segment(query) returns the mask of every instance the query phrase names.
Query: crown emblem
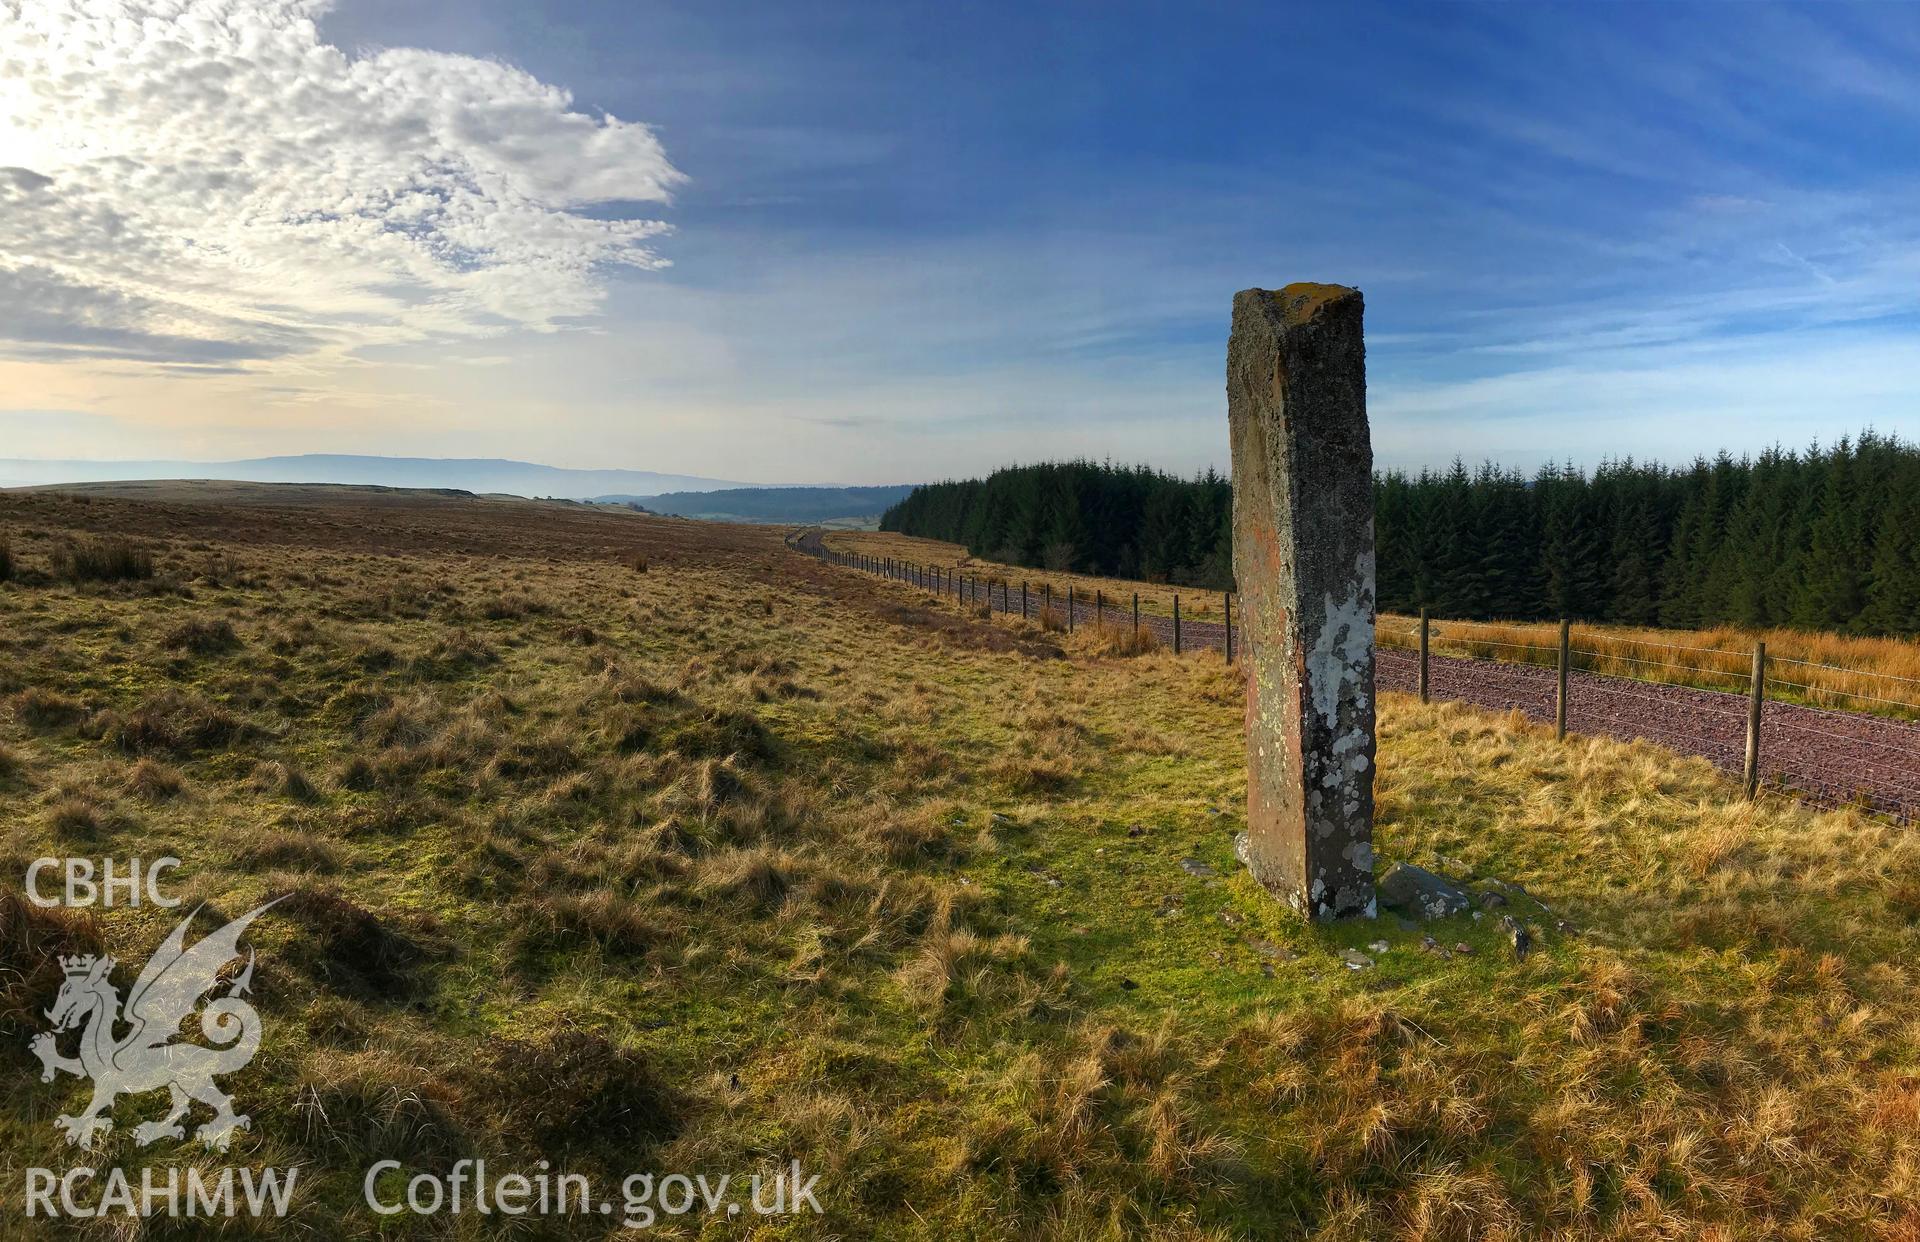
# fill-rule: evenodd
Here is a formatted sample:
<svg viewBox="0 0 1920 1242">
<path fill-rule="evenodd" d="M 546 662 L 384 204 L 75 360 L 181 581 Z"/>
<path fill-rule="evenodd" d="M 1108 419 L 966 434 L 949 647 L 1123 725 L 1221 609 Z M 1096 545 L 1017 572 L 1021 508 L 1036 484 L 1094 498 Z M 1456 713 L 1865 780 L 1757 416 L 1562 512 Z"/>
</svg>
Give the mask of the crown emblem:
<svg viewBox="0 0 1920 1242">
<path fill-rule="evenodd" d="M 59 962 L 62 969 L 68 977 L 83 976 L 92 971 L 98 960 L 95 955 L 90 954 L 74 955 L 60 955 Z"/>
</svg>

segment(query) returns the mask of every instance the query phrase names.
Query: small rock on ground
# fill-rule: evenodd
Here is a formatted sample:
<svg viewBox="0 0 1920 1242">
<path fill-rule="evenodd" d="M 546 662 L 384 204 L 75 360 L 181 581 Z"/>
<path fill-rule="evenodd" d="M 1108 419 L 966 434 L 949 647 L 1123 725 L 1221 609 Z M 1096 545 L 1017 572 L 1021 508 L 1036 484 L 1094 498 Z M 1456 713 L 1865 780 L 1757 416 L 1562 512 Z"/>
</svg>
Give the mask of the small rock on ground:
<svg viewBox="0 0 1920 1242">
<path fill-rule="evenodd" d="M 1438 919 L 1465 912 L 1471 907 L 1471 900 L 1465 892 L 1441 876 L 1409 863 L 1397 862 L 1387 868 L 1378 881 L 1379 899 L 1383 905 L 1403 910 L 1417 918 Z"/>
</svg>

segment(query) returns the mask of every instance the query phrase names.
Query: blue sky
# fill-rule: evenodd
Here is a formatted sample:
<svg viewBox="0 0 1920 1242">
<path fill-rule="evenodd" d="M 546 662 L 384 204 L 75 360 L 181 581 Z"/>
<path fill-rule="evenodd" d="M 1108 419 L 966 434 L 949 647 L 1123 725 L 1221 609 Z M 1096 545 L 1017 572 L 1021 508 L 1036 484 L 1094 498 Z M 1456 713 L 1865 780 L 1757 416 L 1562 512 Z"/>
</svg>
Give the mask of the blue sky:
<svg viewBox="0 0 1920 1242">
<path fill-rule="evenodd" d="M 393 268 L 427 289 L 380 307 L 381 279 L 321 282 L 295 314 L 263 311 L 259 290 L 217 304 L 244 343 L 171 356 L 183 332 L 144 325 L 129 358 L 96 343 L 119 302 L 93 314 L 85 356 L 65 336 L 0 366 L 0 431 L 35 456 L 245 455 L 306 450 L 509 456 L 569 465 L 622 465 L 761 481 L 899 482 L 1047 456 L 1112 457 L 1186 471 L 1226 462 L 1222 356 L 1232 292 L 1305 278 L 1355 284 L 1367 293 L 1373 439 L 1381 464 L 1660 457 L 1832 438 L 1865 426 L 1920 436 L 1920 72 L 1920 6 L 1859 6 L 540 4 L 274 0 L 352 65 L 404 48 L 437 54 L 378 74 L 394 146 L 338 165 L 387 186 L 390 167 L 441 168 L 481 147 L 517 187 L 489 238 L 573 230 L 526 268 L 441 218 L 397 227 L 386 189 L 380 234 L 427 235 L 446 270 L 429 279 L 410 258 Z M 452 96 L 486 117 L 440 117 L 448 155 L 407 152 L 409 125 Z M 579 217 L 635 226 L 616 240 L 580 240 Z M 0 260 L 54 242 L 0 233 Z M 11 332 L 30 344 L 64 330 L 43 316 Z M 462 58 L 525 71 L 500 87 Z M 610 138 L 581 132 L 612 117 L 633 126 Z M 464 279 L 497 264 L 484 299 Z M 299 215 L 339 223 L 329 202 Z M 502 200 L 477 176 L 483 209 Z"/>
</svg>

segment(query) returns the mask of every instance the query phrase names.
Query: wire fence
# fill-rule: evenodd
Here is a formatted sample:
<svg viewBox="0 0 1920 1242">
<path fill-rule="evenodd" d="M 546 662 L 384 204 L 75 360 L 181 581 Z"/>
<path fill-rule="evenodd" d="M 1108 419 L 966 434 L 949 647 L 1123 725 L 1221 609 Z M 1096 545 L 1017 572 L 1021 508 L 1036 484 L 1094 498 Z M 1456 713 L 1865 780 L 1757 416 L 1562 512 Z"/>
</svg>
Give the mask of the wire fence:
<svg viewBox="0 0 1920 1242">
<path fill-rule="evenodd" d="M 1742 781 L 1748 796 L 1789 795 L 1825 807 L 1850 806 L 1905 822 L 1920 818 L 1920 679 L 1835 664 L 1769 655 L 1761 641 L 1749 652 L 1656 641 L 1605 631 L 1581 632 L 1563 621 L 1556 643 L 1523 641 L 1509 625 L 1429 619 L 1382 619 L 1376 630 L 1376 680 L 1382 689 L 1520 712 L 1559 733 L 1645 740 L 1706 759 Z M 1233 661 L 1243 654 L 1234 596 L 1217 594 L 1222 621 L 1183 619 L 1177 593 L 1170 614 L 1140 610 L 1141 597 L 1040 584 L 825 546 L 817 530 L 789 535 L 789 546 L 816 559 L 881 577 L 985 612 L 1017 616 L 1071 632 L 1090 625 L 1150 634 L 1175 654 L 1208 648 Z M 1780 676 L 1776 664 L 1798 676 Z"/>
</svg>

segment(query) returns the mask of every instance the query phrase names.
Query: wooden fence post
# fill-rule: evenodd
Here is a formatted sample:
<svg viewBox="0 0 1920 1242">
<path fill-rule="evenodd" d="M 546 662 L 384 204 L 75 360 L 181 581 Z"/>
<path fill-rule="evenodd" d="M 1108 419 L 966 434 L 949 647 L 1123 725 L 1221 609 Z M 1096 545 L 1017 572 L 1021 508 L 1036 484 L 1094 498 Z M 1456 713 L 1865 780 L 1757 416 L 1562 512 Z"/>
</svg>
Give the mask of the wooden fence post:
<svg viewBox="0 0 1920 1242">
<path fill-rule="evenodd" d="M 1559 640 L 1556 707 L 1556 734 L 1558 739 L 1564 741 L 1567 733 L 1570 651 L 1570 620 L 1562 619 Z"/>
<path fill-rule="evenodd" d="M 1430 633 L 1429 610 L 1424 605 L 1420 610 L 1419 625 L 1418 691 L 1420 699 L 1423 703 L 1430 702 L 1430 679 L 1429 656 Z"/>
<path fill-rule="evenodd" d="M 1051 611 L 1052 607 L 1051 584 L 1048 582 L 1043 584 L 1043 592 L 1044 598 L 1043 609 L 1046 611 Z"/>
<path fill-rule="evenodd" d="M 1179 598 L 1176 593 L 1173 598 L 1173 650 L 1175 655 L 1181 654 L 1182 644 L 1181 618 Z"/>
<path fill-rule="evenodd" d="M 1234 661 L 1234 651 L 1232 621 L 1232 605 L 1231 594 L 1223 591 L 1223 608 L 1225 623 L 1225 630 L 1224 653 L 1226 662 L 1230 664 Z"/>
<path fill-rule="evenodd" d="M 1104 602 L 1103 593 L 1096 589 L 1096 626 L 1098 627 L 1104 624 L 1103 616 Z"/>
<path fill-rule="evenodd" d="M 1137 590 L 1132 597 L 1132 626 L 1135 639 L 1137 640 L 1140 626 L 1139 615 L 1139 598 Z"/>
<path fill-rule="evenodd" d="M 1072 633 L 1074 629 L 1074 618 L 1076 595 L 1076 586 L 1070 583 L 1067 607 L 1067 632 Z"/>
<path fill-rule="evenodd" d="M 1761 739 L 1765 691 L 1766 646 L 1764 641 L 1756 641 L 1753 658 L 1744 771 L 1745 797 L 1750 801 L 1757 797 L 1760 780 Z"/>
<path fill-rule="evenodd" d="M 1026 620 L 1029 614 L 1028 597 L 1028 582 L 1024 579 L 1021 584 L 1022 588 L 1022 606 L 1021 611 L 1022 619 Z"/>
</svg>

